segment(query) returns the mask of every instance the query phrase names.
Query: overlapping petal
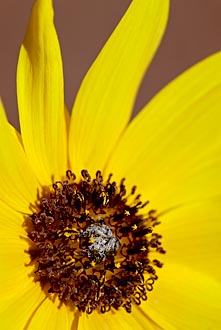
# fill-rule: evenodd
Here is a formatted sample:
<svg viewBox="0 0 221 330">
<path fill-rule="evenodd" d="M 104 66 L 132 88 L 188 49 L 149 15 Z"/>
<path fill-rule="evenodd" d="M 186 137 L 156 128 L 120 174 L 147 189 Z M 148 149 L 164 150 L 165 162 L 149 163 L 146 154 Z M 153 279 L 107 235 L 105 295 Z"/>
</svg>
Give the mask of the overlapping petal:
<svg viewBox="0 0 221 330">
<path fill-rule="evenodd" d="M 41 305 L 36 311 L 33 315 L 27 327 L 28 330 L 35 330 L 39 329 L 44 330 L 78 330 L 77 325 L 78 317 L 76 317 L 76 310 L 70 310 L 65 304 L 61 304 L 57 297 L 54 302 L 50 299 L 45 299 Z M 76 318 L 76 320 L 73 319 Z"/>
<path fill-rule="evenodd" d="M 74 106 L 72 114 L 70 136 L 70 158 L 72 169 L 78 174 L 82 168 L 86 168 L 93 174 L 98 168 L 102 170 L 112 150 L 129 120 L 137 91 L 139 85 L 147 67 L 152 59 L 158 46 L 166 26 L 168 14 L 169 1 L 151 0 L 134 0 L 126 13 L 90 69 L 87 74 L 79 90 Z"/>
<path fill-rule="evenodd" d="M 51 182 L 51 177 L 60 178 L 65 172 L 67 168 L 67 137 L 64 108 L 63 74 L 61 54 L 56 32 L 53 22 L 53 15 L 52 0 L 36 0 L 32 10 L 30 21 L 26 35 L 20 51 L 17 75 L 17 88 L 20 122 L 22 135 L 25 151 L 34 171 L 43 186 Z"/>
<path fill-rule="evenodd" d="M 149 299 L 140 306 L 152 319 L 157 320 L 158 324 L 164 329 L 169 330 L 184 330 L 188 329 L 195 330 L 202 329 L 200 330 L 219 329 L 221 322 L 221 316 L 220 312 L 221 308 L 221 288 L 220 284 L 212 278 L 201 272 L 195 271 L 181 264 L 171 264 L 167 263 L 159 275 L 159 279 L 156 281 L 154 290 L 149 295 Z"/>
<path fill-rule="evenodd" d="M 221 193 L 221 132 L 220 128 L 221 110 L 221 53 L 217 53 L 188 70 L 161 91 L 132 122 L 122 137 L 109 162 L 106 171 L 114 173 L 117 180 L 126 177 L 128 187 L 136 184 L 144 199 L 151 200 L 151 207 L 156 208 L 161 211 L 184 204 L 188 202 L 203 200 Z"/>
<path fill-rule="evenodd" d="M 8 299 L 18 295 L 22 293 L 28 286 L 30 281 L 28 281 L 28 273 L 31 272 L 31 268 L 29 270 L 24 266 L 29 263 L 30 259 L 28 253 L 25 253 L 25 249 L 27 251 L 28 247 L 26 234 L 23 226 L 24 220 L 24 216 L 21 214 L 13 210 L 4 203 L 0 201 L 0 207 L 1 211 L 0 216 L 0 258 L 1 270 L 0 275 L 1 281 L 1 291 L 2 299 Z"/>
<path fill-rule="evenodd" d="M 1 266 L 0 279 L 0 288 L 1 292 L 0 309 L 1 329 L 5 329 L 9 330 L 16 329 L 23 329 L 34 311 L 45 298 L 45 295 L 41 289 L 40 285 L 33 281 L 33 276 L 30 276 L 33 270 L 31 266 L 27 267 L 27 265 L 30 261 L 30 258 L 27 252 L 28 246 L 27 239 L 23 225 L 24 223 L 24 216 L 13 210 L 2 202 L 0 202 L 0 207 L 1 211 L 0 216 L 0 262 Z"/>
<path fill-rule="evenodd" d="M 143 312 L 135 305 L 133 308 L 133 313 L 129 314 L 124 310 L 120 309 L 116 311 L 111 311 L 107 313 L 103 314 L 95 312 L 90 315 L 83 313 L 81 314 L 79 319 L 78 330 L 96 330 L 99 328 L 103 330 L 114 330 L 118 329 L 125 330 L 145 330 L 149 329 L 154 330 L 161 330 L 155 322 L 154 322 Z"/>
<path fill-rule="evenodd" d="M 14 298 L 7 301 L 3 301 L 3 305 L 1 306 L 0 313 L 1 325 L 1 329 L 8 330 L 15 330 L 13 329 L 19 330 L 30 329 L 25 325 L 28 325 L 30 320 L 35 312 L 42 304 L 45 299 L 45 295 L 41 289 L 34 283 L 30 288 L 27 284 L 27 289 L 22 292 L 21 294 Z"/>
<path fill-rule="evenodd" d="M 221 259 L 220 240 L 221 234 L 220 208 L 221 202 L 221 194 L 219 197 L 215 197 L 210 199 L 186 205 L 167 213 L 163 216 L 159 230 L 163 237 L 163 246 L 167 252 L 165 256 L 157 257 L 164 261 L 164 264 L 170 263 L 177 264 L 181 263 L 185 266 L 208 275 L 220 281 L 221 279 L 221 268 L 218 261 Z M 195 280 L 193 277 L 191 280 Z"/>
<path fill-rule="evenodd" d="M 0 168 L 1 174 L 0 199 L 13 208 L 21 212 L 30 213 L 30 203 L 33 203 L 36 199 L 37 191 L 41 189 L 24 152 L 23 148 L 19 140 L 19 136 L 16 131 L 9 125 L 5 115 L 2 103 L 0 101 L 0 149 L 1 157 Z"/>
</svg>

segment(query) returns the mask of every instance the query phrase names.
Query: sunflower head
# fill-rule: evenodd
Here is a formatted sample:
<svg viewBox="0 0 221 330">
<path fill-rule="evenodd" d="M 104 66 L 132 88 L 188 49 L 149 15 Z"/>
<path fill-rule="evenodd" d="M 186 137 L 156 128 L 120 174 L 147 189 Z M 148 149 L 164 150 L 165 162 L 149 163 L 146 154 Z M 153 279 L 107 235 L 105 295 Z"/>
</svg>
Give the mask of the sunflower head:
<svg viewBox="0 0 221 330">
<path fill-rule="evenodd" d="M 142 300 L 147 300 L 147 291 L 152 291 L 154 282 L 157 278 L 155 267 L 162 267 L 162 263 L 156 259 L 150 259 L 152 252 L 164 253 L 160 240 L 161 236 L 152 231 L 158 223 L 155 210 L 150 210 L 146 215 L 139 213 L 149 202 L 142 203 L 139 195 L 135 194 L 136 190 L 135 185 L 128 194 L 125 185 L 125 179 L 121 180 L 119 186 L 111 179 L 111 174 L 105 182 L 100 170 L 93 180 L 86 170 L 81 170 L 82 179 L 78 181 L 72 172 L 68 169 L 65 180 L 53 183 L 53 190 L 39 200 L 38 207 L 39 211 L 31 215 L 27 221 L 27 229 L 31 244 L 29 252 L 35 265 L 36 269 L 33 274 L 35 281 L 39 281 L 43 287 L 47 287 L 48 294 L 57 294 L 61 302 L 66 304 L 72 301 L 78 310 L 89 314 L 96 310 L 104 313 L 113 308 L 117 311 L 121 306 L 128 312 L 132 312 L 132 303 L 140 305 Z"/>
</svg>

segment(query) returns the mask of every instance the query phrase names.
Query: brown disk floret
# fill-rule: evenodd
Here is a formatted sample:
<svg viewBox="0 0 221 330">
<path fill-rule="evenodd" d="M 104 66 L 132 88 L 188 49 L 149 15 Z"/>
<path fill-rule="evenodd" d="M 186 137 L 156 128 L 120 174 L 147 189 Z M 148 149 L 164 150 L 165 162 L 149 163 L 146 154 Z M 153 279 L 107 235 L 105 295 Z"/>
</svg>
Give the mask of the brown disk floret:
<svg viewBox="0 0 221 330">
<path fill-rule="evenodd" d="M 153 227 L 159 223 L 154 210 L 150 210 L 146 215 L 141 215 L 141 211 L 148 203 L 141 203 L 139 195 L 135 195 L 136 188 L 134 186 L 127 197 L 123 178 L 118 188 L 117 183 L 111 180 L 111 174 L 105 183 L 100 171 L 96 172 L 96 177 L 92 180 L 87 170 L 82 170 L 82 179 L 78 182 L 72 172 L 68 169 L 65 181 L 53 183 L 53 189 L 47 198 L 43 196 L 39 204 L 39 212 L 31 215 L 32 230 L 27 234 L 34 244 L 30 252 L 36 263 L 35 279 L 43 285 L 49 286 L 48 292 L 57 294 L 62 304 L 71 301 L 78 307 L 79 311 L 90 313 L 97 309 L 104 313 L 114 308 L 124 307 L 127 312 L 131 312 L 132 303 L 140 304 L 142 300 L 147 300 L 147 292 L 152 290 L 154 282 L 157 278 L 155 267 L 162 267 L 162 263 L 157 260 L 150 260 L 151 251 L 156 251 L 160 253 L 165 253 L 160 242 L 161 236 L 153 232 Z M 127 200 L 134 196 L 130 204 Z"/>
</svg>

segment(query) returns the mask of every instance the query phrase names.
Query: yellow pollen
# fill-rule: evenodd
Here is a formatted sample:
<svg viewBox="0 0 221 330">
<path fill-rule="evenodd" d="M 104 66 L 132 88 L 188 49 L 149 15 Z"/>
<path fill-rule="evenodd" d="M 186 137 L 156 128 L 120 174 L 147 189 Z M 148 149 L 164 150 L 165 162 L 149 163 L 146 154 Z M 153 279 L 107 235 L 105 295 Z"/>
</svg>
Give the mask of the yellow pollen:
<svg viewBox="0 0 221 330">
<path fill-rule="evenodd" d="M 92 267 L 95 267 L 96 265 L 95 261 L 92 261 L 91 264 Z"/>
<path fill-rule="evenodd" d="M 116 268 L 118 268 L 118 270 L 121 266 L 122 265 L 118 262 L 116 263 L 115 264 Z"/>
<path fill-rule="evenodd" d="M 104 207 L 109 201 L 107 194 L 103 191 L 102 193 L 101 191 L 100 197 L 103 198 L 103 203 L 102 203 Z"/>
<path fill-rule="evenodd" d="M 76 261 L 75 260 L 75 259 L 71 257 L 66 264 L 68 265 Z"/>
<path fill-rule="evenodd" d="M 68 238 L 69 237 L 73 234 L 69 232 L 66 232 L 65 231 L 64 236 Z"/>
<path fill-rule="evenodd" d="M 85 211 L 85 215 L 88 215 L 89 214 L 89 210 L 86 209 Z"/>
<path fill-rule="evenodd" d="M 146 251 L 147 250 L 145 246 L 142 246 L 140 250 L 142 251 Z"/>
<path fill-rule="evenodd" d="M 96 240 L 92 237 L 89 238 L 89 243 L 93 244 L 95 241 Z"/>
<path fill-rule="evenodd" d="M 127 210 L 125 210 L 124 213 L 127 217 L 128 216 L 130 215 L 130 212 Z"/>
<path fill-rule="evenodd" d="M 137 225 L 135 223 L 132 227 L 133 230 L 136 230 L 137 229 Z"/>
</svg>

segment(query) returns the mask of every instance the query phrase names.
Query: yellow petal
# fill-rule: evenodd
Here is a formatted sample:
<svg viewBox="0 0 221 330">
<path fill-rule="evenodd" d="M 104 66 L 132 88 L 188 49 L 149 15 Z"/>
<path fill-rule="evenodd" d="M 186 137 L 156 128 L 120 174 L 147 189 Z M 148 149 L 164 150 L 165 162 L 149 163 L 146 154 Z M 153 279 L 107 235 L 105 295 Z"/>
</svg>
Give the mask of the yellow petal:
<svg viewBox="0 0 221 330">
<path fill-rule="evenodd" d="M 221 234 L 220 208 L 221 202 L 221 195 L 220 197 L 198 203 L 190 204 L 167 213 L 162 218 L 161 224 L 157 229 L 158 232 L 163 235 L 163 246 L 167 252 L 163 258 L 164 263 L 181 263 L 195 270 L 197 270 L 209 275 L 217 279 L 221 279 L 221 268 L 218 261 L 221 259 L 220 240 Z M 158 258 L 163 259 L 159 255 Z"/>
<path fill-rule="evenodd" d="M 220 284 L 205 274 L 191 270 L 179 264 L 167 264 L 162 270 L 158 280 L 157 280 L 153 291 L 149 293 L 149 299 L 141 304 L 141 308 L 164 329 L 169 330 L 188 330 L 186 329 L 196 330 L 221 329 L 221 288 Z"/>
<path fill-rule="evenodd" d="M 30 262 L 30 257 L 27 251 L 29 247 L 24 224 L 24 216 L 8 207 L 7 205 L 0 201 L 0 260 L 1 270 L 0 274 L 1 294 L 1 299 L 8 300 L 20 295 L 29 288 L 30 289 L 34 286 L 39 286 L 39 284 L 33 283 L 33 277 L 30 276 L 33 270 L 32 266 L 27 266 Z"/>
<path fill-rule="evenodd" d="M 30 21 L 26 35 L 20 51 L 17 74 L 17 88 L 20 122 L 23 141 L 25 150 L 28 158 L 36 174 L 43 185 L 48 184 L 51 180 L 52 174 L 57 178 L 64 174 L 67 168 L 67 140 L 64 107 L 63 74 L 62 63 L 59 44 L 53 21 L 53 9 L 51 0 L 36 0 L 32 10 Z"/>
<path fill-rule="evenodd" d="M 2 103 L 0 101 L 0 168 L 1 176 L 0 195 L 0 199 L 13 208 L 21 212 L 30 213 L 30 204 L 35 201 L 37 193 L 37 189 L 40 189 L 39 185 L 24 152 L 23 148 L 18 138 L 17 132 L 8 124 L 4 111 Z"/>
<path fill-rule="evenodd" d="M 26 265 L 31 261 L 27 252 L 28 247 L 27 238 L 23 225 L 24 221 L 23 215 L 13 210 L 0 201 L 0 263 L 1 267 L 0 276 L 0 290 L 1 294 L 0 307 L 0 329 L 16 329 L 23 329 L 26 323 L 34 310 L 45 297 L 45 296 L 40 287 L 39 283 L 35 283 L 30 275 L 33 271 L 32 267 Z"/>
<path fill-rule="evenodd" d="M 70 125 L 70 113 L 65 103 L 64 107 L 65 115 L 66 126 L 67 136 L 69 135 Z"/>
<path fill-rule="evenodd" d="M 3 330 L 15 330 L 13 329 L 20 330 L 28 329 L 30 328 L 25 326 L 28 325 L 30 320 L 32 316 L 41 305 L 45 298 L 45 294 L 43 292 L 40 288 L 40 286 L 33 282 L 34 285 L 29 288 L 29 286 L 19 295 L 18 295 L 12 299 L 5 301 L 1 302 L 0 309 L 0 328 Z M 16 288 L 16 284 L 18 285 L 19 282 L 15 283 L 15 290 Z M 37 330 L 41 328 L 36 328 Z"/>
<path fill-rule="evenodd" d="M 107 171 L 116 174 L 115 179 L 126 177 L 127 186 L 137 185 L 139 190 L 145 199 L 151 200 L 151 207 L 156 208 L 161 211 L 177 205 L 183 204 L 189 201 L 201 200 L 221 193 L 221 132 L 220 128 L 221 112 L 221 53 L 217 53 L 191 68 L 170 84 L 153 99 L 127 129 L 115 151 L 108 165 Z"/>
<path fill-rule="evenodd" d="M 27 252 L 29 247 L 27 241 L 27 236 L 24 227 L 24 217 L 1 202 L 0 203 L 0 262 L 1 266 L 0 279 L 1 302 L 0 307 L 0 329 L 15 329 L 15 324 L 17 329 L 43 329 L 47 330 L 64 329 L 70 330 L 73 322 L 74 315 L 74 311 L 64 306 L 58 310 L 58 301 L 54 303 L 46 297 L 39 284 L 34 282 L 32 274 L 34 268 L 26 265 L 31 261 Z"/>
<path fill-rule="evenodd" d="M 23 146 L 22 138 L 20 132 L 18 132 L 16 128 L 14 128 L 9 122 L 8 124 L 10 131 L 11 129 L 11 134 L 16 136 L 21 145 Z M 3 110 L 3 103 L 1 106 Z M 5 113 L 5 110 L 4 111 Z"/>
<path fill-rule="evenodd" d="M 129 120 L 137 91 L 142 78 L 148 65 L 152 59 L 159 44 L 165 28 L 168 14 L 169 1 L 153 0 L 134 0 L 126 13 L 90 69 L 84 80 L 78 93 L 72 114 L 71 122 L 70 141 L 70 157 L 72 169 L 77 173 L 83 168 L 87 168 L 92 174 L 98 169 L 102 170 L 114 146 Z"/>
<path fill-rule="evenodd" d="M 50 299 L 46 299 L 33 315 L 27 328 L 29 330 L 35 330 L 39 329 L 44 330 L 77 330 L 77 325 L 74 319 L 76 316 L 76 320 L 78 319 L 76 315 L 76 311 L 70 309 L 63 304 L 60 308 L 59 306 L 60 302 L 57 298 L 54 302 Z"/>
<path fill-rule="evenodd" d="M 31 268 L 27 269 L 26 264 L 30 262 L 29 257 L 27 253 L 28 245 L 24 238 L 26 237 L 24 229 L 22 227 L 24 220 L 21 214 L 15 212 L 11 210 L 4 204 L 0 202 L 1 211 L 0 218 L 0 258 L 1 270 L 0 274 L 1 282 L 1 292 L 2 298 L 7 299 L 11 297 L 16 296 L 19 292 L 21 293 L 27 286 L 27 281 L 29 274 L 32 270 Z M 17 286 L 18 282 L 20 284 Z"/>
<path fill-rule="evenodd" d="M 79 319 L 78 330 L 95 330 L 99 329 L 106 330 L 114 330 L 118 329 L 123 330 L 145 330 L 149 329 L 153 330 L 157 330 L 159 329 L 155 323 L 153 322 L 135 305 L 133 308 L 133 312 L 129 314 L 125 310 L 121 309 L 116 311 L 112 310 L 104 314 L 99 313 L 95 312 L 89 315 L 82 313 Z"/>
</svg>

